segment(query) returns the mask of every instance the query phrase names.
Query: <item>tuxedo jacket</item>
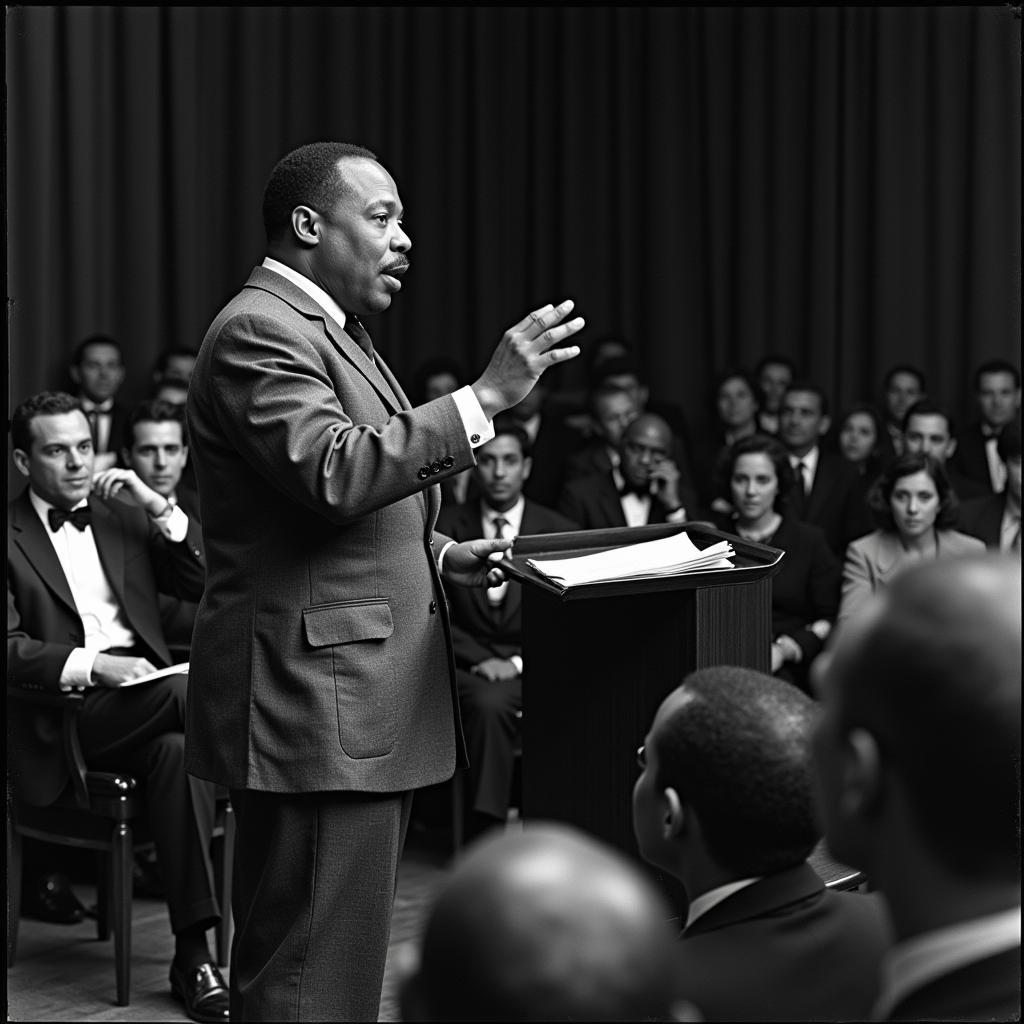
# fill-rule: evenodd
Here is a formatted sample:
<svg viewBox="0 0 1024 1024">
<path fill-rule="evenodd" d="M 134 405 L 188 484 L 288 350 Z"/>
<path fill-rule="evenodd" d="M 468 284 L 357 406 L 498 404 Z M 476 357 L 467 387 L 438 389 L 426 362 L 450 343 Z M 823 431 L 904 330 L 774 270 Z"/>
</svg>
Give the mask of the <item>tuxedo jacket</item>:
<svg viewBox="0 0 1024 1024">
<path fill-rule="evenodd" d="M 973 422 L 963 430 L 957 440 L 957 448 L 949 461 L 951 469 L 981 486 L 985 492 L 992 493 L 992 485 L 986 450 L 987 436 L 983 434 L 980 422 Z"/>
<path fill-rule="evenodd" d="M 490 657 L 506 658 L 522 654 L 522 584 L 510 579 L 503 601 L 497 607 L 489 602 L 485 588 L 449 588 L 448 595 L 451 615 L 455 661 L 460 668 L 469 669 Z M 443 509 L 438 518 L 438 528 L 457 541 L 476 539 L 483 536 L 479 501 Z M 577 525 L 554 511 L 528 500 L 525 504 L 520 531 L 522 536 L 577 530 Z"/>
<path fill-rule="evenodd" d="M 448 538 L 433 531 L 440 503 L 439 480 L 476 464 L 455 400 L 449 394 L 414 409 L 380 355 L 375 362 L 304 291 L 271 270 L 260 266 L 212 322 L 199 352 L 188 397 L 190 456 L 195 466 L 209 576 L 193 634 L 186 739 L 186 770 L 226 786 L 282 793 L 336 791 L 399 792 L 445 780 L 464 759 L 447 610 L 436 559 Z"/>
<path fill-rule="evenodd" d="M 907 566 L 915 564 L 916 560 L 907 554 L 896 531 L 878 530 L 851 543 L 847 549 L 844 564 L 840 606 L 838 618 L 840 622 L 856 614 L 873 593 L 885 587 Z M 938 557 L 983 553 L 985 549 L 984 541 L 953 530 L 938 530 L 937 535 Z"/>
<path fill-rule="evenodd" d="M 956 970 L 932 980 L 916 990 L 909 992 L 892 1009 L 885 1019 L 904 1021 L 939 1020 L 946 1021 L 996 1021 L 1019 1020 L 1021 1008 L 1021 949 L 1019 945 L 1008 950 L 964 965 Z"/>
<path fill-rule="evenodd" d="M 958 526 L 961 531 L 982 540 L 988 549 L 1000 551 L 1002 520 L 1006 505 L 1006 496 L 1004 491 L 966 501 L 960 505 Z"/>
<path fill-rule="evenodd" d="M 620 498 L 612 477 L 609 473 L 604 475 L 593 475 L 570 480 L 565 483 L 558 501 L 557 510 L 584 530 L 627 526 Z M 687 487 L 681 484 L 679 494 L 688 519 L 697 518 L 697 496 Z M 657 497 L 652 497 L 647 524 L 666 523 L 667 508 Z"/>
<path fill-rule="evenodd" d="M 58 693 L 61 670 L 73 649 L 84 645 L 84 628 L 60 561 L 32 504 L 27 489 L 8 505 L 8 587 L 7 630 L 8 686 Z M 143 654 L 159 668 L 172 664 L 161 626 L 158 594 L 162 591 L 197 600 L 204 590 L 205 562 L 198 525 L 190 520 L 188 533 L 182 543 L 170 543 L 151 525 L 142 509 L 114 500 L 108 502 L 94 497 L 89 499 L 95 542 L 105 575 Z M 40 712 L 18 702 L 9 704 L 9 761 L 16 792 L 33 802 L 44 804 L 56 799 L 67 779 L 66 767 L 54 748 L 61 734 L 53 712 Z"/>
<path fill-rule="evenodd" d="M 831 549 L 841 559 L 849 542 L 870 532 L 872 523 L 866 502 L 865 482 L 854 466 L 837 453 L 819 448 L 818 464 L 810 493 L 805 497 L 799 487 L 794 488 L 789 500 L 787 511 L 792 517 L 821 528 Z"/>
<path fill-rule="evenodd" d="M 808 863 L 766 877 L 735 893 L 709 910 L 684 931 L 677 957 L 679 991 L 698 1008 L 706 1020 L 801 1021 L 867 1020 L 877 994 L 880 961 L 892 940 L 885 907 L 877 894 L 831 892 Z"/>
</svg>

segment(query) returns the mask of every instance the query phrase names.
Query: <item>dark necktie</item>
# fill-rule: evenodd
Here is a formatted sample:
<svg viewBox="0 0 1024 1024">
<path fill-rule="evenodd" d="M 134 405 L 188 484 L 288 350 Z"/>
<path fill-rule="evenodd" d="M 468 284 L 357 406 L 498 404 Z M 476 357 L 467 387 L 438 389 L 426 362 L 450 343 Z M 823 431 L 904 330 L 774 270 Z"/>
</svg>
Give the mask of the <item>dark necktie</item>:
<svg viewBox="0 0 1024 1024">
<path fill-rule="evenodd" d="M 54 508 L 48 509 L 48 519 L 51 531 L 56 533 L 67 521 L 80 531 L 84 531 L 85 527 L 91 524 L 91 510 L 87 505 L 71 511 Z"/>
<path fill-rule="evenodd" d="M 354 314 L 346 313 L 345 331 L 359 346 L 370 360 L 374 362 L 374 353 L 371 338 L 359 320 Z"/>
<path fill-rule="evenodd" d="M 98 418 L 99 414 L 94 408 L 86 413 L 89 424 L 93 445 L 93 451 L 99 451 Z"/>
<path fill-rule="evenodd" d="M 809 483 L 809 476 L 810 468 L 806 462 L 799 460 L 797 464 L 797 470 L 799 475 L 801 488 L 804 496 L 808 495 L 810 490 Z"/>
</svg>

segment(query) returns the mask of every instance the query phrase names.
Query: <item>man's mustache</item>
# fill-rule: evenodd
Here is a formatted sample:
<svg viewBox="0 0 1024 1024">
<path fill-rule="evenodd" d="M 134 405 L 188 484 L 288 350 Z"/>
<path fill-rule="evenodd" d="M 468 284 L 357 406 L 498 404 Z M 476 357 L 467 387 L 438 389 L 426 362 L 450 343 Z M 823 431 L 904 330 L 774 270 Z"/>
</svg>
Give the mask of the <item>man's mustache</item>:
<svg viewBox="0 0 1024 1024">
<path fill-rule="evenodd" d="M 389 264 L 382 268 L 382 273 L 390 273 L 396 270 L 400 270 L 404 272 L 410 265 L 410 261 L 404 254 L 400 254 Z"/>
</svg>

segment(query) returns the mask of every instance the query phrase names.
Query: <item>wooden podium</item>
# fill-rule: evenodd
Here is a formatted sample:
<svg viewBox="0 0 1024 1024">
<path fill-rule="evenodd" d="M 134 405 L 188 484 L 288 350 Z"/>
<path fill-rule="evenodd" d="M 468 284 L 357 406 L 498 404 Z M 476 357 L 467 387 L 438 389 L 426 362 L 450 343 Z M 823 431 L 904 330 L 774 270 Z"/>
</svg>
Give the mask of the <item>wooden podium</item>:
<svg viewBox="0 0 1024 1024">
<path fill-rule="evenodd" d="M 510 560 L 502 566 L 523 585 L 523 708 L 522 807 L 524 820 L 562 820 L 598 837 L 639 860 L 632 827 L 632 789 L 639 772 L 635 755 L 661 701 L 695 668 L 728 663 L 770 672 L 771 577 L 778 569 L 784 552 L 729 535 L 700 522 L 519 537 Z M 734 568 L 646 580 L 591 584 L 563 591 L 528 565 L 526 559 L 563 558 L 671 536 L 684 531 L 700 550 L 725 538 L 734 545 Z"/>
</svg>

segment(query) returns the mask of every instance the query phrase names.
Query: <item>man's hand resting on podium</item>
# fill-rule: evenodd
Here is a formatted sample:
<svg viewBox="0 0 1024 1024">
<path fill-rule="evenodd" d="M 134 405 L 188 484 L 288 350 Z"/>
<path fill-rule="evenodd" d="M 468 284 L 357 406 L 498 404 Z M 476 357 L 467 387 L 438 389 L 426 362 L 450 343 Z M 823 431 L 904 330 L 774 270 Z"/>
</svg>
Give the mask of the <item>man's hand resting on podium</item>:
<svg viewBox="0 0 1024 1024">
<path fill-rule="evenodd" d="M 509 550 L 512 545 L 512 539 L 481 539 L 452 544 L 445 551 L 442 564 L 442 573 L 446 581 L 469 587 L 485 585 L 489 587 L 497 586 L 505 581 L 505 575 L 494 561 L 490 559 L 491 554 Z"/>
</svg>

